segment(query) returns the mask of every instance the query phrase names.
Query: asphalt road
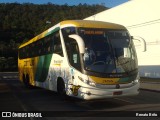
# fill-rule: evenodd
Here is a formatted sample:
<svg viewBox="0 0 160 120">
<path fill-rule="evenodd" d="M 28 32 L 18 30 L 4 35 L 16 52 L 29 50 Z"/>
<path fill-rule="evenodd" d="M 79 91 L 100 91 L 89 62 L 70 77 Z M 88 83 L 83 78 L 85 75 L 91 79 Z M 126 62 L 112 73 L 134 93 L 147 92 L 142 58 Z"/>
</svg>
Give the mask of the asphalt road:
<svg viewBox="0 0 160 120">
<path fill-rule="evenodd" d="M 49 117 L 54 117 L 54 119 L 59 119 L 59 117 L 63 117 L 63 119 L 67 119 L 66 117 L 78 116 L 76 117 L 78 120 L 78 117 L 82 117 L 86 119 L 90 119 L 92 117 L 100 117 L 100 119 L 104 118 L 105 117 L 115 117 L 117 120 L 119 116 L 126 117 L 124 116 L 132 117 L 136 116 L 136 114 L 142 113 L 143 115 L 151 113 L 153 116 L 148 118 L 150 119 L 151 118 L 157 120 L 160 118 L 160 93 L 146 90 L 140 90 L 140 95 L 128 97 L 114 98 L 102 100 L 86 101 L 75 99 L 63 100 L 59 97 L 57 93 L 43 89 L 39 88 L 29 89 L 25 88 L 22 83 L 18 80 L 18 79 L 15 73 L 9 75 L 5 74 L 6 75 L 0 77 L 0 110 L 1 112 L 5 111 L 20 112 L 26 112 L 31 111 L 42 112 L 42 115 L 46 115 L 45 120 L 49 120 L 53 119 Z M 39 119 L 37 118 L 31 118 L 32 117 L 25 119 L 34 120 Z M 74 118 L 70 118 L 68 119 L 72 119 Z"/>
</svg>

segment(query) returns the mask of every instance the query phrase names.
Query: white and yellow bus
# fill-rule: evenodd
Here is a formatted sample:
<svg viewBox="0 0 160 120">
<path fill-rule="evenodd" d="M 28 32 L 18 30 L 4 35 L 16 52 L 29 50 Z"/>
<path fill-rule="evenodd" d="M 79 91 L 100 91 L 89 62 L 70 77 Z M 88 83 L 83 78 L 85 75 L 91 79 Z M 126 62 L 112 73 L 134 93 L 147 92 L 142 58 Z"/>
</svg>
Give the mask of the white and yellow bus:
<svg viewBox="0 0 160 120">
<path fill-rule="evenodd" d="M 91 99 L 100 99 L 105 98 L 125 96 L 136 95 L 139 93 L 139 78 L 136 53 L 132 39 L 125 27 L 117 24 L 103 22 L 82 20 L 69 20 L 67 21 L 63 21 L 52 27 L 25 43 L 20 46 L 19 49 L 18 63 L 19 75 L 20 80 L 27 86 L 36 86 L 51 90 L 56 91 L 63 96 L 70 96 L 88 100 Z"/>
</svg>

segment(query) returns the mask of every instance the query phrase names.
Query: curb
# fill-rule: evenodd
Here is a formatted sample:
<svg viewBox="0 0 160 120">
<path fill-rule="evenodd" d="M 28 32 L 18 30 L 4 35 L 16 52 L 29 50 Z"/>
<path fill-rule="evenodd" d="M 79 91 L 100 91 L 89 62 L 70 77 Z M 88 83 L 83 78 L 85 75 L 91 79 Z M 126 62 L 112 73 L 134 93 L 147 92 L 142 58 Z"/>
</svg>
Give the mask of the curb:
<svg viewBox="0 0 160 120">
<path fill-rule="evenodd" d="M 156 90 L 143 88 L 140 88 L 140 90 L 142 90 L 147 91 L 160 93 L 160 90 Z"/>
</svg>

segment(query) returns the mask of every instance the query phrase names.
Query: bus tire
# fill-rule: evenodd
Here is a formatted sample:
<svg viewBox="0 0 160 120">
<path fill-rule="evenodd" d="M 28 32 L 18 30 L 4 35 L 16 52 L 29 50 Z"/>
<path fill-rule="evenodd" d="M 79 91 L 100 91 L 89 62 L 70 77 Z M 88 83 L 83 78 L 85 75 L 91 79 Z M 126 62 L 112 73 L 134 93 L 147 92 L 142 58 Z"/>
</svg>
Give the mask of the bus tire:
<svg viewBox="0 0 160 120">
<path fill-rule="evenodd" d="M 26 77 L 23 73 L 23 82 L 25 87 L 27 88 L 31 88 L 31 86 L 29 82 L 29 75 L 27 73 Z"/>
<path fill-rule="evenodd" d="M 66 91 L 65 90 L 65 86 L 64 82 L 62 78 L 58 78 L 57 83 L 57 91 L 61 99 L 66 100 L 67 98 Z"/>
</svg>

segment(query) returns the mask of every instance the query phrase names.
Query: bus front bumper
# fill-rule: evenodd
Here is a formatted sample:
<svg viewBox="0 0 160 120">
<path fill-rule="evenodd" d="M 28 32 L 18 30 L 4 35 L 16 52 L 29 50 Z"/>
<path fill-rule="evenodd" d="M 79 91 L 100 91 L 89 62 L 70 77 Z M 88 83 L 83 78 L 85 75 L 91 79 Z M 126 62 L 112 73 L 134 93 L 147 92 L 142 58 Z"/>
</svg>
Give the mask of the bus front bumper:
<svg viewBox="0 0 160 120">
<path fill-rule="evenodd" d="M 130 96 L 137 95 L 139 92 L 140 83 L 138 81 L 138 83 L 132 86 L 127 88 L 111 89 L 105 89 L 90 87 L 92 88 L 79 86 L 76 92 L 75 90 L 74 93 L 72 89 L 72 95 L 69 95 L 75 97 L 82 99 L 89 100 L 94 99 L 98 99 L 111 98 L 115 97 Z"/>
</svg>

